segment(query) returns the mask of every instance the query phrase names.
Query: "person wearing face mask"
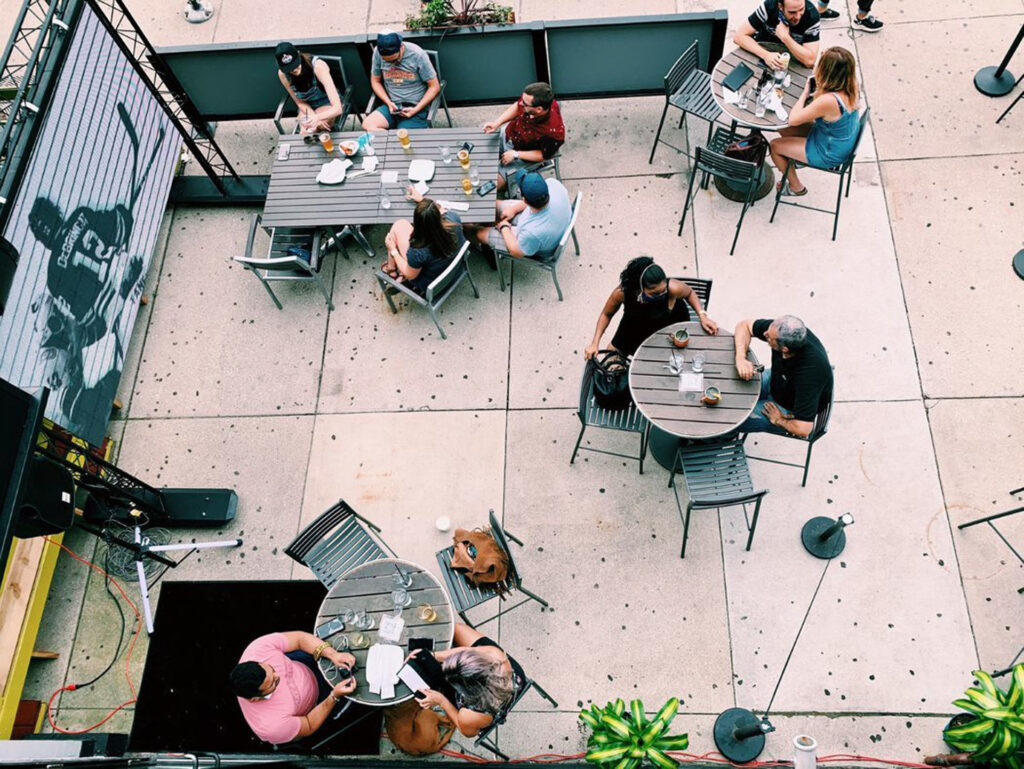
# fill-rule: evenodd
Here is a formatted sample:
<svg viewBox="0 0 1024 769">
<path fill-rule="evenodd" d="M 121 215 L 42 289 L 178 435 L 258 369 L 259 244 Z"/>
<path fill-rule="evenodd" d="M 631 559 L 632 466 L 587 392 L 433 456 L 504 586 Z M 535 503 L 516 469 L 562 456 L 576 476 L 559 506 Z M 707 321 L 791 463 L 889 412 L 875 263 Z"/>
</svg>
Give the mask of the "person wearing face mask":
<svg viewBox="0 0 1024 769">
<path fill-rule="evenodd" d="M 483 129 L 486 133 L 500 132 L 500 164 L 497 182 L 499 191 L 507 187 L 508 181 L 519 169 L 554 157 L 565 140 L 565 129 L 558 103 L 549 84 L 544 82 L 535 82 L 525 87 L 518 101 L 511 105 L 495 120 L 484 124 Z"/>
<path fill-rule="evenodd" d="M 752 413 L 738 428 L 737 433 L 768 432 L 805 438 L 810 434 L 816 414 L 830 400 L 833 387 L 833 374 L 827 353 L 821 342 L 800 319 L 788 314 L 775 319 L 743 320 L 736 326 L 734 337 L 736 370 L 742 379 L 750 381 L 756 374 L 754 366 L 746 357 L 751 340 L 757 338 L 767 343 L 772 349 L 771 367 L 762 371 L 760 397 Z"/>
<path fill-rule="evenodd" d="M 617 331 L 608 347 L 630 357 L 645 339 L 657 331 L 671 324 L 689 321 L 692 317 L 696 317 L 705 331 L 712 335 L 717 333 L 718 326 L 702 307 L 696 292 L 683 281 L 668 278 L 665 272 L 651 257 L 641 256 L 630 261 L 620 275 L 619 285 L 612 291 L 599 317 L 593 339 L 585 351 L 585 358 L 590 359 L 598 352 L 603 335 L 615 314 L 622 306 L 623 312 Z"/>
<path fill-rule="evenodd" d="M 229 676 L 232 690 L 236 697 L 246 722 L 260 739 L 275 744 L 285 743 L 311 735 L 319 729 L 338 704 L 356 688 L 356 680 L 351 675 L 332 688 L 323 677 L 317 665 L 322 656 L 337 667 L 354 671 L 357 662 L 351 654 L 335 650 L 329 643 L 303 631 L 273 633 L 259 637 L 247 646 Z"/>
</svg>

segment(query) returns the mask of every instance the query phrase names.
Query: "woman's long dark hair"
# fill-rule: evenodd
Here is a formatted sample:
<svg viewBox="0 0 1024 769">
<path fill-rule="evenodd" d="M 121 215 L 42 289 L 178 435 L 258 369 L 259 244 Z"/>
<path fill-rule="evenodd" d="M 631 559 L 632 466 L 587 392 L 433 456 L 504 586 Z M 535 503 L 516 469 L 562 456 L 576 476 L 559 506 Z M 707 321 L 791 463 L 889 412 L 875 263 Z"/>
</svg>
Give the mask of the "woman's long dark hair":
<svg viewBox="0 0 1024 769">
<path fill-rule="evenodd" d="M 307 91 L 313 84 L 315 79 L 311 55 L 300 51 L 301 70 L 298 76 L 293 75 L 289 72 L 285 73 L 289 82 L 296 91 Z"/>
<path fill-rule="evenodd" d="M 428 247 L 435 257 L 449 257 L 454 254 L 457 244 L 457 239 L 454 232 L 455 224 L 443 218 L 439 208 L 431 199 L 425 198 L 416 205 L 413 218 L 413 232 L 409 242 L 411 246 L 417 248 Z"/>
<path fill-rule="evenodd" d="M 666 280 L 666 275 L 663 269 L 655 263 L 653 258 L 646 256 L 640 256 L 631 260 L 620 274 L 620 286 L 627 297 L 636 297 L 643 288 L 650 288 L 657 285 Z"/>
</svg>

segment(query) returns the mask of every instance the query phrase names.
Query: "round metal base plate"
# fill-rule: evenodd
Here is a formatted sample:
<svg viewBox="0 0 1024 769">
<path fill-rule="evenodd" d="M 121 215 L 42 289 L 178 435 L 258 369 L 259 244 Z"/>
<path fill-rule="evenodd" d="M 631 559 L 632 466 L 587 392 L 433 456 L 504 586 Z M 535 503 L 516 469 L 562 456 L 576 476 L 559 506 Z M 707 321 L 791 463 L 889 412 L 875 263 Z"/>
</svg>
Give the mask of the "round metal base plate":
<svg viewBox="0 0 1024 769">
<path fill-rule="evenodd" d="M 754 195 L 753 200 L 759 200 L 765 197 L 770 193 L 774 191 L 775 178 L 773 169 L 764 164 L 762 164 L 761 175 L 758 187 Z M 714 181 L 716 187 L 723 196 L 728 199 L 737 202 L 743 202 L 745 195 L 745 190 L 732 187 L 728 181 L 715 176 Z"/>
<path fill-rule="evenodd" d="M 1024 249 L 1021 249 L 1013 258 L 1013 269 L 1019 278 L 1024 279 Z"/>
<path fill-rule="evenodd" d="M 974 83 L 978 91 L 988 96 L 995 97 L 1006 95 L 1013 89 L 1016 79 L 1008 70 L 1004 70 L 1001 77 L 997 78 L 995 74 L 998 69 L 995 65 L 979 69 L 974 78 Z"/>
<path fill-rule="evenodd" d="M 846 539 L 845 532 L 841 530 L 826 540 L 820 540 L 820 535 L 837 522 L 833 519 L 826 517 L 814 517 L 805 524 L 801 532 L 802 544 L 809 553 L 818 558 L 828 560 L 840 554 L 845 547 Z"/>
<path fill-rule="evenodd" d="M 735 728 L 755 724 L 759 721 L 752 711 L 742 708 L 731 708 L 720 714 L 716 720 L 713 730 L 714 741 L 719 752 L 730 761 L 737 764 L 746 763 L 755 759 L 763 750 L 765 743 L 765 737 L 762 733 L 743 740 L 738 740 L 733 736 Z"/>
</svg>

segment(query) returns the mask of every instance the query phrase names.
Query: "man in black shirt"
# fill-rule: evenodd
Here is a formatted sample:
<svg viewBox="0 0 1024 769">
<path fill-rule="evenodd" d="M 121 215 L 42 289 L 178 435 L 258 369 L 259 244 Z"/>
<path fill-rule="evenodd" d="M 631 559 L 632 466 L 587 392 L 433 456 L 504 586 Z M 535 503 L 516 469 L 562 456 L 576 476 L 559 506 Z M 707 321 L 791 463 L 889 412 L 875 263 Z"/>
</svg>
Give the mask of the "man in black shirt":
<svg viewBox="0 0 1024 769">
<path fill-rule="evenodd" d="M 751 339 L 757 338 L 768 343 L 772 350 L 771 368 L 762 372 L 760 396 L 752 414 L 738 429 L 740 433 L 767 432 L 804 438 L 810 434 L 816 414 L 830 399 L 833 386 L 832 368 L 825 350 L 818 338 L 797 317 L 785 315 L 775 319 L 743 320 L 736 326 L 734 338 L 736 368 L 740 377 L 748 381 L 755 376 L 754 366 L 746 359 Z"/>
<path fill-rule="evenodd" d="M 735 44 L 759 57 L 771 69 L 784 69 L 784 64 L 778 52 L 767 51 L 760 43 L 771 43 L 782 44 L 796 60 L 806 67 L 813 67 L 819 50 L 820 26 L 820 15 L 814 3 L 809 0 L 764 0 L 746 20 L 741 23 L 734 36 Z"/>
</svg>

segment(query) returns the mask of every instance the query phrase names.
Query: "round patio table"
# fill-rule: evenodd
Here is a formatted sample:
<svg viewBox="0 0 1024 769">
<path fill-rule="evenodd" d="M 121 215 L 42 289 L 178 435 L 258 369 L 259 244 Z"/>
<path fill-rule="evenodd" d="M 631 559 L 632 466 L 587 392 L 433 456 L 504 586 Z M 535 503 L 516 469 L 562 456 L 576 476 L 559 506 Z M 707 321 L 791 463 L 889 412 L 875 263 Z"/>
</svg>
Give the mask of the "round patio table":
<svg viewBox="0 0 1024 769">
<path fill-rule="evenodd" d="M 698 322 L 672 324 L 653 334 L 640 345 L 632 359 L 629 371 L 629 385 L 636 406 L 651 424 L 649 445 L 651 454 L 665 468 L 671 470 L 680 439 L 703 440 L 718 437 L 733 430 L 749 416 L 757 402 L 760 390 L 760 377 L 756 376 L 748 381 L 740 378 L 734 366 L 735 354 L 732 334 L 721 330 L 714 336 L 707 334 Z M 697 391 L 679 392 L 679 376 L 666 368 L 673 352 L 682 353 L 684 372 L 691 372 L 695 352 L 703 352 L 706 357 L 703 374 L 703 387 L 716 386 L 721 390 L 723 400 L 716 406 L 705 405 L 701 400 L 703 393 Z M 682 349 L 675 348 L 670 337 L 679 328 L 685 328 L 690 334 L 690 345 Z M 757 357 L 748 349 L 747 359 L 757 366 Z"/>
<path fill-rule="evenodd" d="M 755 73 L 742 85 L 741 90 L 746 90 L 756 85 L 761 69 L 767 66 L 756 55 L 737 47 L 718 61 L 712 73 L 711 83 L 713 98 L 726 115 L 732 119 L 732 132 L 739 125 L 764 131 L 776 131 L 787 126 L 788 121 L 780 121 L 774 111 L 769 110 L 760 118 L 754 114 L 754 102 L 748 99 L 747 109 L 741 109 L 735 104 L 729 104 L 725 102 L 722 82 L 742 62 Z M 789 68 L 790 84 L 784 88 L 782 101 L 787 114 L 793 109 L 808 78 L 813 74 L 813 70 L 799 63 L 796 59 L 791 57 Z M 762 179 L 754 199 L 764 198 L 772 189 L 774 175 L 770 167 L 762 165 Z M 743 194 L 716 179 L 716 187 L 729 199 L 743 201 Z M 785 50 L 785 46 L 778 43 L 760 43 L 767 50 L 775 52 Z"/>
<path fill-rule="evenodd" d="M 362 631 L 351 623 L 340 633 L 327 638 L 335 648 L 353 654 L 357 662 L 355 674 L 357 688 L 348 698 L 362 704 L 372 706 L 389 706 L 403 702 L 413 697 L 413 692 L 401 681 L 395 684 L 395 697 L 385 699 L 370 691 L 365 676 L 368 647 L 377 643 L 381 617 L 394 614 L 391 592 L 399 587 L 396 575 L 404 574 L 411 578 L 411 584 L 404 588 L 412 599 L 401 615 L 405 623 L 399 644 L 406 649 L 409 637 L 433 639 L 434 651 L 450 648 L 453 639 L 454 615 L 449 596 L 435 577 L 420 566 L 400 559 L 380 559 L 359 566 L 344 575 L 328 592 L 318 612 L 315 628 L 334 619 L 347 609 L 357 612 L 364 610 L 374 621 L 374 628 Z M 333 685 L 339 682 L 336 668 L 323 657 L 318 664 L 326 679 Z M 428 603 L 436 613 L 436 618 L 429 622 L 419 618 L 419 608 Z M 344 648 L 343 637 L 352 646 L 358 633 L 366 635 L 367 643 L 363 648 Z"/>
</svg>

